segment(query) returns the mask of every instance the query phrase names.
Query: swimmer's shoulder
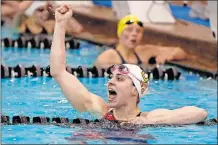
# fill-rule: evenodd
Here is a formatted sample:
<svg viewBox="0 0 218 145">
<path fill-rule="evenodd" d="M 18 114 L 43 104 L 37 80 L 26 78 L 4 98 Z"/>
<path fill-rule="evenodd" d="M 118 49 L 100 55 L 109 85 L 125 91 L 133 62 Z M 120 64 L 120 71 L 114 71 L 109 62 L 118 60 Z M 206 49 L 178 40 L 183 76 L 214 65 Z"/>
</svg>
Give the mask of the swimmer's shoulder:
<svg viewBox="0 0 218 145">
<path fill-rule="evenodd" d="M 117 54 L 115 49 L 114 48 L 110 48 L 108 49 L 101 54 L 103 54 L 104 53 L 108 55 L 116 55 Z"/>
<path fill-rule="evenodd" d="M 95 67 L 96 66 L 104 68 L 107 68 L 111 66 L 111 65 L 118 64 L 120 63 L 120 59 L 119 56 L 114 49 L 107 49 L 107 50 L 101 53 L 98 57 L 95 63 Z"/>
<path fill-rule="evenodd" d="M 53 20 L 47 20 L 45 25 L 44 26 L 45 31 L 46 29 L 46 33 L 50 34 L 51 35 L 54 31 L 55 21 Z"/>
<path fill-rule="evenodd" d="M 154 45 L 139 45 L 135 50 L 135 51 L 143 63 L 144 64 L 146 64 L 147 65 L 149 60 L 151 57 L 155 57 L 156 56 L 156 52 L 157 50 L 152 46 Z"/>
<path fill-rule="evenodd" d="M 108 49 L 100 54 L 99 57 L 99 59 L 103 59 L 112 60 L 116 60 L 116 59 L 118 55 L 116 51 L 112 48 Z"/>
<path fill-rule="evenodd" d="M 140 117 L 147 117 L 147 116 L 149 112 L 141 112 Z"/>
</svg>

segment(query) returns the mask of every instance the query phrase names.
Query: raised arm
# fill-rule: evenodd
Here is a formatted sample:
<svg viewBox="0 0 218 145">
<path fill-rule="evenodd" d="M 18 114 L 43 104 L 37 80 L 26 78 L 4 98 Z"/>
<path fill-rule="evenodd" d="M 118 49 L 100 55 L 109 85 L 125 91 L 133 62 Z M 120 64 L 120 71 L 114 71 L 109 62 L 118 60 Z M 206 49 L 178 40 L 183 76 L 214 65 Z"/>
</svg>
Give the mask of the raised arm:
<svg viewBox="0 0 218 145">
<path fill-rule="evenodd" d="M 65 26 L 72 15 L 72 7 L 69 5 L 62 5 L 56 9 L 55 12 L 55 16 L 56 22 L 51 49 L 50 60 L 50 68 L 51 74 L 55 79 L 57 81 L 68 100 L 73 106 L 76 109 L 80 111 L 90 111 L 98 113 L 103 116 L 104 115 L 108 112 L 109 108 L 105 101 L 100 97 L 96 95 L 89 92 L 84 86 L 77 78 L 66 71 L 66 61 L 65 40 Z"/>
<path fill-rule="evenodd" d="M 21 1 L 19 4 L 19 12 L 22 13 L 25 11 L 26 11 L 26 8 L 27 10 L 34 1 Z"/>
<path fill-rule="evenodd" d="M 2 3 L 1 10 L 1 16 L 4 17 L 4 16 L 8 17 L 12 17 L 16 14 L 17 10 L 18 5 L 19 7 L 19 2 L 15 1 L 10 1 L 4 0 L 0 3 Z"/>
<path fill-rule="evenodd" d="M 21 14 L 34 2 L 32 1 L 21 1 L 23 2 L 15 1 L 9 1 L 5 0 L 3 1 L 2 14 L 3 16 L 7 16 L 7 15 L 11 16 L 17 14 Z"/>
</svg>

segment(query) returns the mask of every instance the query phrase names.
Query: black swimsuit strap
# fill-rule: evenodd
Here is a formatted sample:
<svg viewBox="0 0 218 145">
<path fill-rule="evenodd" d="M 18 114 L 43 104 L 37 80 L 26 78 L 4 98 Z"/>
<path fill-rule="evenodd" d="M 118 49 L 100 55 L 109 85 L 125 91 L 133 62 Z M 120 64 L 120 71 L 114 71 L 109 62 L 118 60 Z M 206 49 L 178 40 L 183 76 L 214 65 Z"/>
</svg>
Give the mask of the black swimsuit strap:
<svg viewBox="0 0 218 145">
<path fill-rule="evenodd" d="M 135 116 L 140 117 L 142 112 L 140 112 Z M 113 114 L 114 116 L 113 108 L 109 113 Z"/>
<path fill-rule="evenodd" d="M 140 117 L 142 112 L 139 112 L 139 114 L 137 114 L 137 117 Z"/>
<path fill-rule="evenodd" d="M 48 33 L 44 27 L 43 26 L 41 34 L 48 34 Z M 27 34 L 32 33 L 29 29 L 30 28 L 26 27 L 25 33 L 29 33 Z M 26 24 L 26 26 L 27 26 L 27 25 Z"/>
<path fill-rule="evenodd" d="M 114 49 L 120 57 L 121 59 L 122 64 L 125 64 L 126 62 L 118 50 Z"/>
<path fill-rule="evenodd" d="M 135 51 L 134 53 L 137 59 L 138 63 L 136 64 L 142 64 L 142 62 L 140 58 L 139 57 Z"/>
<path fill-rule="evenodd" d="M 110 112 L 109 110 L 109 113 L 113 114 L 113 108 Z"/>
<path fill-rule="evenodd" d="M 126 62 L 120 53 L 117 49 L 114 49 L 120 57 L 121 59 L 122 64 L 126 63 Z M 139 57 L 136 53 L 135 51 L 134 53 L 137 59 L 137 64 L 142 64 L 142 62 Z"/>
<path fill-rule="evenodd" d="M 30 34 L 31 32 L 27 26 L 26 27 L 25 33 L 26 33 Z"/>
<path fill-rule="evenodd" d="M 48 34 L 47 30 L 43 27 L 42 30 L 41 34 Z"/>
<path fill-rule="evenodd" d="M 1 26 L 3 26 L 5 22 L 6 21 L 1 20 Z"/>
</svg>

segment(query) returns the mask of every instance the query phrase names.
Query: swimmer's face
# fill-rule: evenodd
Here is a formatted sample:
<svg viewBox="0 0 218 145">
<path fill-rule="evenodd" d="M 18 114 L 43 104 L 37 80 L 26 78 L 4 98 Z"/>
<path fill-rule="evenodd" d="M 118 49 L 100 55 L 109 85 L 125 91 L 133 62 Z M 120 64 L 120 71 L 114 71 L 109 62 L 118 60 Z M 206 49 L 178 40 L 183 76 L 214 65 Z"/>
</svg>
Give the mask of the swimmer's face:
<svg viewBox="0 0 218 145">
<path fill-rule="evenodd" d="M 45 6 L 41 6 L 36 9 L 34 13 L 34 17 L 38 20 L 40 21 L 44 21 L 48 20 L 49 16 L 49 13 L 47 8 L 46 5 Z"/>
<path fill-rule="evenodd" d="M 134 49 L 139 45 L 143 35 L 144 28 L 139 26 L 140 25 L 133 23 L 135 24 L 126 25 L 126 27 L 120 35 L 120 44 L 121 42 L 123 46 L 124 44 L 124 47 L 130 49 Z"/>
<path fill-rule="evenodd" d="M 137 90 L 136 89 L 133 85 L 133 83 L 131 79 L 130 79 L 128 75 L 120 74 L 119 72 L 115 71 L 111 74 L 110 78 L 111 78 L 108 82 L 107 88 L 109 105 L 112 108 L 117 108 L 125 106 L 130 103 L 136 103 L 132 101 L 133 95 L 134 94 L 135 94 Z"/>
</svg>

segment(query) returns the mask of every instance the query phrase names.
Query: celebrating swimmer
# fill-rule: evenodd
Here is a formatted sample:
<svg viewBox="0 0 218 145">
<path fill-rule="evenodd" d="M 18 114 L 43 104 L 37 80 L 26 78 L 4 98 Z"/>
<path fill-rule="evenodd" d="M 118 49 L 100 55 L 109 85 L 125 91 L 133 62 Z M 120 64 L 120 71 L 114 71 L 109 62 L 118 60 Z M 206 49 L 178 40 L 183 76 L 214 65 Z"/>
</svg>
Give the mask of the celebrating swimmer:
<svg viewBox="0 0 218 145">
<path fill-rule="evenodd" d="M 145 96 L 148 89 L 148 75 L 141 69 L 137 65 L 129 64 L 113 65 L 110 69 L 111 72 L 110 79 L 107 84 L 108 103 L 103 99 L 99 96 L 88 91 L 85 87 L 75 76 L 71 74 L 66 71 L 66 61 L 65 38 L 65 26 L 69 20 L 72 16 L 73 11 L 71 5 L 63 4 L 56 8 L 55 13 L 55 19 L 56 21 L 51 50 L 50 59 L 50 70 L 51 74 L 57 82 L 70 103 L 71 103 L 73 107 L 79 111 L 84 112 L 88 111 L 91 112 L 95 112 L 101 115 L 101 117 L 106 119 L 112 121 L 128 122 L 138 124 L 192 124 L 197 123 L 206 119 L 208 114 L 205 110 L 194 106 L 188 106 L 181 108 L 173 110 L 163 109 L 158 109 L 148 112 L 141 112 L 138 106 L 141 97 Z"/>
</svg>

